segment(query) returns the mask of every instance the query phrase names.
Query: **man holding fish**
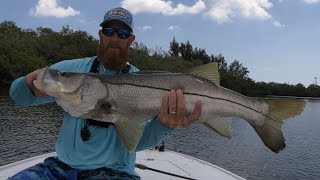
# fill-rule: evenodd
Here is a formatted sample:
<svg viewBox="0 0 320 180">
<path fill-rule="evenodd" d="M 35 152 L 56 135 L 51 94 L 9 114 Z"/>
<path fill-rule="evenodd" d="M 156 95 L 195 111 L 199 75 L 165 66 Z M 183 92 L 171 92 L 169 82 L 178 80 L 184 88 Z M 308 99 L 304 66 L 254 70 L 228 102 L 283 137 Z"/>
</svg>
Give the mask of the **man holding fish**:
<svg viewBox="0 0 320 180">
<path fill-rule="evenodd" d="M 87 177 L 103 177 L 107 179 L 140 179 L 134 170 L 136 156 L 135 151 L 143 150 L 155 146 L 169 133 L 175 128 L 180 127 L 186 127 L 199 119 L 202 110 L 202 106 L 200 100 L 194 103 L 192 112 L 186 113 L 185 97 L 182 91 L 178 89 L 173 89 L 162 95 L 161 102 L 158 102 L 161 109 L 157 116 L 148 120 L 137 126 L 129 123 L 117 126 L 112 123 L 116 121 L 117 116 L 111 116 L 114 120 L 106 122 L 97 121 L 91 116 L 81 118 L 81 115 L 77 116 L 77 112 L 65 112 L 63 121 L 56 144 L 57 159 L 52 157 L 45 160 L 41 165 L 37 165 L 20 172 L 10 179 L 67 179 L 76 178 L 81 179 Z M 53 64 L 50 68 L 61 71 L 68 72 L 91 72 L 99 74 L 114 75 L 118 74 L 133 73 L 139 71 L 136 67 L 128 63 L 129 52 L 129 48 L 135 39 L 133 32 L 133 21 L 131 13 L 127 10 L 123 8 L 115 8 L 108 11 L 105 15 L 99 31 L 100 44 L 97 50 L 97 57 L 63 61 Z M 83 112 L 89 112 L 92 108 L 97 108 L 97 104 L 87 107 L 91 103 L 68 104 L 64 104 L 40 88 L 35 86 L 34 82 L 39 81 L 40 74 L 44 71 L 40 69 L 17 79 L 12 84 L 10 91 L 11 98 L 18 104 L 22 106 L 29 106 L 52 102 L 56 100 L 59 105 L 79 108 Z M 127 127 L 142 132 L 136 137 L 120 127 Z M 110 104 L 106 103 L 103 107 L 109 107 Z M 110 106 L 110 111 L 115 109 Z M 92 89 L 97 88 L 92 85 Z"/>
</svg>

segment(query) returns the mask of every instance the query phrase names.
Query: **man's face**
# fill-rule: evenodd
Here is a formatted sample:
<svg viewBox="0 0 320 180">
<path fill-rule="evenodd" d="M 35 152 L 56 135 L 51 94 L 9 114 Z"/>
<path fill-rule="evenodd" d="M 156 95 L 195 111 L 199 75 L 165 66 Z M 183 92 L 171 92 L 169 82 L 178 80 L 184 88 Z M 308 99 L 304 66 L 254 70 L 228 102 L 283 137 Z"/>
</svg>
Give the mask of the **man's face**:
<svg viewBox="0 0 320 180">
<path fill-rule="evenodd" d="M 119 69 L 123 66 L 128 62 L 129 51 L 129 47 L 130 47 L 136 36 L 132 35 L 128 38 L 124 39 L 120 39 L 117 33 L 116 32 L 111 36 L 109 37 L 103 34 L 101 29 L 99 32 L 100 42 L 100 44 L 98 48 L 98 56 L 99 60 L 105 67 L 113 69 Z M 124 23 L 116 20 L 112 20 L 104 25 L 103 28 L 107 28 L 109 27 L 117 29 L 129 29 Z"/>
</svg>

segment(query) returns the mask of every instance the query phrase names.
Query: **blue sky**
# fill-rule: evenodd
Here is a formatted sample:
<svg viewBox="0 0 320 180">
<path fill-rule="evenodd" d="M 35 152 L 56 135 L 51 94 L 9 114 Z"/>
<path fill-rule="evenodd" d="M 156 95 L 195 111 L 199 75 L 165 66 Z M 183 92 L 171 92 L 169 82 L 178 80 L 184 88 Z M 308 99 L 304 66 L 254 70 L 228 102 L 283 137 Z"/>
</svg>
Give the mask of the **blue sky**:
<svg viewBox="0 0 320 180">
<path fill-rule="evenodd" d="M 316 76 L 320 80 L 320 0 L 186 0 L 182 1 L 172 0 L 89 0 L 30 0 L 26 1 L 16 0 L 2 0 L 0 8 L 0 21 L 9 20 L 14 21 L 20 27 L 24 28 L 49 27 L 56 31 L 67 25 L 76 30 L 83 30 L 96 37 L 99 26 L 106 11 L 111 8 L 121 6 L 133 11 L 134 20 L 134 31 L 137 41 L 143 43 L 151 48 L 161 47 L 167 51 L 170 42 L 174 36 L 180 42 L 190 41 L 193 46 L 206 49 L 207 53 L 216 55 L 220 53 L 224 55 L 229 64 L 237 58 L 250 72 L 249 76 L 256 81 L 274 82 L 295 84 L 300 82 L 306 86 L 314 83 Z"/>
</svg>

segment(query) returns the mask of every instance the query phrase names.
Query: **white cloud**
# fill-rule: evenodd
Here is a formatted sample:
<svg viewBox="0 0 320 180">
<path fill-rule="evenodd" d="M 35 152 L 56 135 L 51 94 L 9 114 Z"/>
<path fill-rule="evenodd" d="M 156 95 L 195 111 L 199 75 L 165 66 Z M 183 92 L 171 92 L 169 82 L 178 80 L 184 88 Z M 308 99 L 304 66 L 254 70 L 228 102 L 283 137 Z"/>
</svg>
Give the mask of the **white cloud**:
<svg viewBox="0 0 320 180">
<path fill-rule="evenodd" d="M 143 31 L 147 31 L 152 29 L 152 26 L 151 26 L 145 25 L 147 26 L 139 27 L 139 29 Z"/>
<path fill-rule="evenodd" d="M 91 21 L 87 19 L 83 18 L 81 18 L 77 19 L 78 22 L 86 26 L 97 22 L 97 20 L 91 20 Z"/>
<path fill-rule="evenodd" d="M 143 12 L 154 13 L 161 13 L 165 15 L 176 15 L 188 13 L 189 14 L 195 14 L 199 13 L 205 9 L 205 4 L 202 0 L 198 0 L 195 4 L 191 6 L 187 6 L 180 3 L 178 4 L 174 7 L 172 1 L 158 0 L 124 0 L 121 2 L 121 6 L 129 10 L 133 13 L 139 13 Z"/>
<path fill-rule="evenodd" d="M 278 21 L 274 20 L 273 22 L 273 26 L 281 28 L 286 26 L 282 24 Z"/>
<path fill-rule="evenodd" d="M 208 17 L 215 21 L 219 23 L 223 23 L 242 18 L 243 19 L 270 20 L 273 17 L 266 11 L 274 6 L 270 0 L 200 0 L 196 1 L 193 5 L 188 6 L 181 3 L 174 5 L 173 1 L 161 0 L 124 0 L 121 2 L 121 6 L 128 9 L 133 13 L 160 13 L 165 15 L 169 15 L 192 14 L 201 14 L 206 17 Z M 304 0 L 307 1 L 320 1 L 320 0 Z M 281 2 L 284 0 L 279 0 L 277 1 Z"/>
<path fill-rule="evenodd" d="M 320 1 L 320 0 L 304 0 L 302 1 L 308 4 L 312 4 L 319 3 Z"/>
<path fill-rule="evenodd" d="M 40 16 L 38 17 L 47 16 L 45 17 L 51 16 L 59 18 L 61 18 L 78 15 L 80 14 L 80 11 L 78 11 L 69 6 L 67 7 L 69 8 L 65 8 L 58 5 L 58 0 L 39 0 L 37 5 L 34 8 L 30 9 L 29 14 L 35 16 Z"/>
<path fill-rule="evenodd" d="M 168 30 L 173 31 L 177 31 L 182 29 L 178 26 L 170 26 L 169 25 Z"/>
<path fill-rule="evenodd" d="M 220 23 L 228 22 L 235 18 L 253 19 L 262 20 L 267 20 L 272 18 L 272 17 L 266 10 L 272 7 L 274 5 L 268 0 L 205 0 L 206 4 L 209 9 L 205 14 L 207 16 Z"/>
</svg>

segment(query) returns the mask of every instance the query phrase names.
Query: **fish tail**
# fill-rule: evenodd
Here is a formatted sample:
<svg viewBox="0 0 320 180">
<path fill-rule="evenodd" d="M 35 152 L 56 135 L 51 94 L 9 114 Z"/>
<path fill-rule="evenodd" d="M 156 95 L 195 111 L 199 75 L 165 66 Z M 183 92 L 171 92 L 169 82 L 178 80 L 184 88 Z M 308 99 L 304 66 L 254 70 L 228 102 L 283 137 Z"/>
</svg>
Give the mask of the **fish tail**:
<svg viewBox="0 0 320 180">
<path fill-rule="evenodd" d="M 257 127 L 253 127 L 258 134 L 266 146 L 276 153 L 277 153 L 281 150 L 286 146 L 282 131 L 281 132 L 281 127 L 284 121 L 285 120 L 296 116 L 302 113 L 305 107 L 306 103 L 304 100 L 300 99 L 264 99 L 269 106 L 269 110 L 268 114 L 265 119 L 263 126 Z"/>
</svg>

